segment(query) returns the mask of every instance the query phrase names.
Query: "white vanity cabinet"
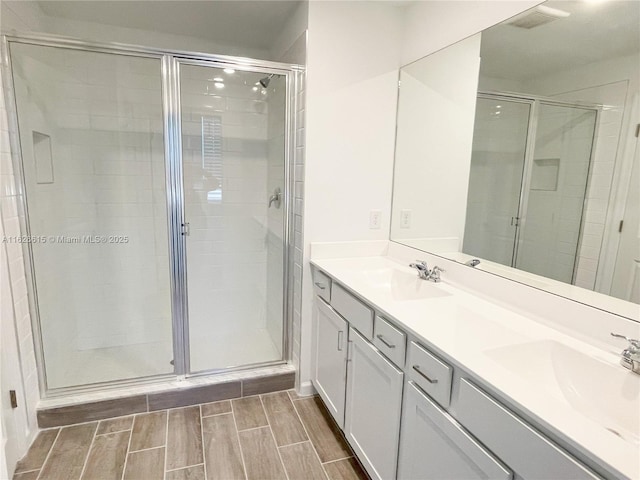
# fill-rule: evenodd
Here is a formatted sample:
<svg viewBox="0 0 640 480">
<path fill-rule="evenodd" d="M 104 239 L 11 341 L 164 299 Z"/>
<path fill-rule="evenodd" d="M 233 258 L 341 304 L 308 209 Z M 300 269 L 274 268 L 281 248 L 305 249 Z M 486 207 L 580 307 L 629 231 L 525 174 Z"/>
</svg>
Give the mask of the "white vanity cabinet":
<svg viewBox="0 0 640 480">
<path fill-rule="evenodd" d="M 375 480 L 472 480 L 476 479 L 509 480 L 514 478 L 529 480 L 594 480 L 602 478 L 570 454 L 570 448 L 557 444 L 545 436 L 535 420 L 520 418 L 474 384 L 475 379 L 456 364 L 456 359 L 431 351 L 426 338 L 419 338 L 401 328 L 401 321 L 383 318 L 380 311 L 339 284 L 335 277 L 317 273 L 314 338 L 315 362 L 313 384 L 370 477 Z"/>
<path fill-rule="evenodd" d="M 405 388 L 398 467 L 398 480 L 420 480 L 427 479 L 450 480 L 474 480 L 478 479 L 509 480 L 513 478 L 511 471 L 507 468 L 477 441 L 452 417 L 432 400 L 413 382 L 408 381 Z"/>
<path fill-rule="evenodd" d="M 346 382 L 346 370 L 348 323 L 340 316 L 326 303 L 322 299 L 316 298 L 316 316 L 314 337 L 315 345 L 315 356 L 314 385 L 337 424 L 342 428 L 344 424 L 344 417 Z"/>
<path fill-rule="evenodd" d="M 403 386 L 403 372 L 395 366 L 381 354 L 379 350 L 354 329 L 349 329 L 349 355 L 348 362 L 346 407 L 344 433 L 359 459 L 372 479 L 388 480 L 396 478 L 396 469 Z"/>
</svg>

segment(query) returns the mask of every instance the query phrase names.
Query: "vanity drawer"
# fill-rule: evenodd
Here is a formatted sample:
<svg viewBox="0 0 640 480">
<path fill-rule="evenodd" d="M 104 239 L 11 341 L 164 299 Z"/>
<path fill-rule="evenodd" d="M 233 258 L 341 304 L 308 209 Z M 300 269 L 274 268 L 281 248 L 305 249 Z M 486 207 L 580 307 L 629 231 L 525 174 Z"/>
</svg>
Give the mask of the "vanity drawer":
<svg viewBox="0 0 640 480">
<path fill-rule="evenodd" d="M 331 304 L 331 287 L 332 283 L 331 278 L 326 275 L 318 270 L 314 270 L 313 277 L 313 287 L 316 294 Z"/>
<path fill-rule="evenodd" d="M 373 343 L 384 355 L 402 369 L 405 363 L 406 341 L 406 335 L 380 316 L 376 316 L 375 318 Z"/>
<path fill-rule="evenodd" d="M 588 479 L 592 480 L 600 478 L 568 454 L 467 380 L 461 379 L 458 400 L 456 408 L 458 420 L 489 449 L 513 469 L 516 473 L 525 478 L 554 480 L 559 479 L 568 479 L 577 480 Z"/>
<path fill-rule="evenodd" d="M 356 329 L 370 341 L 373 337 L 373 318 L 374 314 L 373 310 L 349 293 L 338 284 L 334 283 L 331 286 L 331 306 L 341 315 Z"/>
<path fill-rule="evenodd" d="M 409 377 L 426 392 L 429 396 L 435 400 L 443 407 L 448 407 L 450 403 L 451 384 L 453 369 L 429 352 L 423 347 L 412 341 L 409 346 L 409 351 L 407 359 L 407 369 Z"/>
</svg>

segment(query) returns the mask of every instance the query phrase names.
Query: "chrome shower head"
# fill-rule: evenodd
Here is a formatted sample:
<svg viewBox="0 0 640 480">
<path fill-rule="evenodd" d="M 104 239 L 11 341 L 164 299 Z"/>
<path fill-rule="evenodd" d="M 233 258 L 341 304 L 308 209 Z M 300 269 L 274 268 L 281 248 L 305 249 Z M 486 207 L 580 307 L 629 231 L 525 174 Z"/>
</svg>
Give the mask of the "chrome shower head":
<svg viewBox="0 0 640 480">
<path fill-rule="evenodd" d="M 260 84 L 263 88 L 267 88 L 271 80 L 275 74 L 271 74 L 266 77 L 262 78 L 259 82 Z"/>
</svg>

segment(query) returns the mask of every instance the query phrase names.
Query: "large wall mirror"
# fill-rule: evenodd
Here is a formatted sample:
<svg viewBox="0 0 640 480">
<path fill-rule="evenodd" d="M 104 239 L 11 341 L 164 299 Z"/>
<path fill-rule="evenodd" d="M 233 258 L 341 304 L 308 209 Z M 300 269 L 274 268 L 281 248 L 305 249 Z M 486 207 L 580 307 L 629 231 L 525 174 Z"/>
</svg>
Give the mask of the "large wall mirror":
<svg viewBox="0 0 640 480">
<path fill-rule="evenodd" d="M 640 148 L 638 138 L 640 114 L 640 1 L 555 1 L 551 0 L 493 27 L 401 68 L 400 75 L 392 216 L 390 240 L 465 263 L 477 258 L 481 262 L 475 267 L 640 321 Z"/>
</svg>

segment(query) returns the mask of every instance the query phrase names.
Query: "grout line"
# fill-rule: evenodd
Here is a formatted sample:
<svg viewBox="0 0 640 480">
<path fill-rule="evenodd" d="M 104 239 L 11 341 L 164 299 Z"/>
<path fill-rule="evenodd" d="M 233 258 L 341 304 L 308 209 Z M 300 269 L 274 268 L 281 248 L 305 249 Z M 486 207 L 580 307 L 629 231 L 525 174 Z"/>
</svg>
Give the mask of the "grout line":
<svg viewBox="0 0 640 480">
<path fill-rule="evenodd" d="M 85 472 L 87 466 L 87 462 L 90 455 L 97 435 L 98 424 L 97 422 L 95 428 L 94 432 L 90 446 L 84 460 L 83 467 L 79 477 L 81 480 Z"/>
<path fill-rule="evenodd" d="M 201 418 L 206 418 L 223 415 L 227 415 L 233 412 L 230 411 L 228 412 L 219 413 L 215 414 L 207 415 L 202 415 L 202 411 L 201 414 Z"/>
<path fill-rule="evenodd" d="M 167 473 L 186 469 L 198 466 L 202 466 L 201 465 L 205 467 L 205 475 L 206 473 L 206 465 L 203 463 L 200 463 L 196 464 L 190 465 L 183 467 L 181 467 L 174 469 L 167 470 Z"/>
<path fill-rule="evenodd" d="M 270 424 L 268 420 L 268 415 L 267 415 L 262 396 L 260 396 L 260 402 L 265 413 L 265 417 L 267 417 L 269 431 L 272 437 L 274 442 L 274 446 L 276 447 L 276 451 L 280 460 L 286 479 L 289 480 L 289 475 L 288 475 L 286 467 L 283 460 L 274 434 Z"/>
<path fill-rule="evenodd" d="M 125 456 L 125 459 L 122 472 L 121 480 L 124 480 L 125 475 L 129 456 L 130 452 L 131 443 L 133 435 L 133 426 L 135 419 L 135 417 L 132 422 L 129 438 L 129 439 Z"/>
<path fill-rule="evenodd" d="M 244 476 L 246 480 L 247 478 L 247 472 L 246 465 L 244 457 L 244 452 L 240 441 L 238 428 L 237 427 L 237 423 L 233 406 L 233 402 L 229 402 L 231 403 L 231 414 L 233 419 L 236 432 L 236 435 L 241 456 L 242 464 L 243 464 Z"/>
<path fill-rule="evenodd" d="M 19 471 L 14 472 L 14 475 L 21 475 L 27 473 L 36 472 L 34 471 L 38 471 L 42 468 L 34 468 L 36 469 L 32 469 L 24 471 Z"/>
<path fill-rule="evenodd" d="M 355 458 L 354 455 L 350 455 L 350 456 L 333 460 L 328 461 L 323 463 L 323 465 L 324 465 L 328 464 L 345 460 L 352 458 Z"/>
<path fill-rule="evenodd" d="M 318 460 L 327 479 L 329 478 L 329 476 L 320 457 L 316 447 L 310 436 L 306 426 L 303 421 L 297 408 L 294 401 L 289 397 L 293 407 L 295 413 L 296 413 L 310 444 Z"/>
<path fill-rule="evenodd" d="M 163 445 L 159 446 L 158 446 L 141 449 L 137 450 L 133 450 L 128 453 L 135 453 L 147 451 L 166 447 Z"/>
<path fill-rule="evenodd" d="M 204 434 L 203 422 L 202 411 L 202 404 L 198 405 L 200 416 L 199 421 L 200 425 L 201 437 L 201 444 L 202 458 L 203 462 L 202 462 L 204 473 L 204 479 L 206 480 L 207 478 L 206 457 L 205 459 L 206 453 L 205 449 Z"/>
<path fill-rule="evenodd" d="M 128 431 L 132 431 L 132 428 L 128 428 L 130 429 L 126 429 L 109 432 L 101 433 L 100 434 L 96 433 L 96 436 L 103 436 L 112 434 L 125 432 Z"/>
<path fill-rule="evenodd" d="M 311 443 L 312 442 L 308 439 L 306 440 L 289 444 L 277 446 L 279 448 L 283 448 L 298 445 L 303 443 L 307 443 L 307 442 Z"/>
<path fill-rule="evenodd" d="M 168 448 L 169 416 L 169 412 L 170 411 L 166 410 L 166 427 L 165 432 L 164 453 L 164 466 L 163 479 L 166 480 L 167 469 L 168 453 Z"/>
<path fill-rule="evenodd" d="M 53 443 L 46 456 L 45 459 L 40 468 L 40 472 L 38 474 L 35 480 L 39 480 L 41 474 L 44 469 L 44 467 L 48 460 L 57 442 L 61 432 L 62 428 L 59 428 Z"/>
<path fill-rule="evenodd" d="M 270 427 L 270 425 L 268 424 L 266 425 L 262 425 L 257 427 L 253 427 L 240 430 L 241 429 L 236 430 L 239 432 L 244 432 L 251 431 L 263 428 Z"/>
</svg>

